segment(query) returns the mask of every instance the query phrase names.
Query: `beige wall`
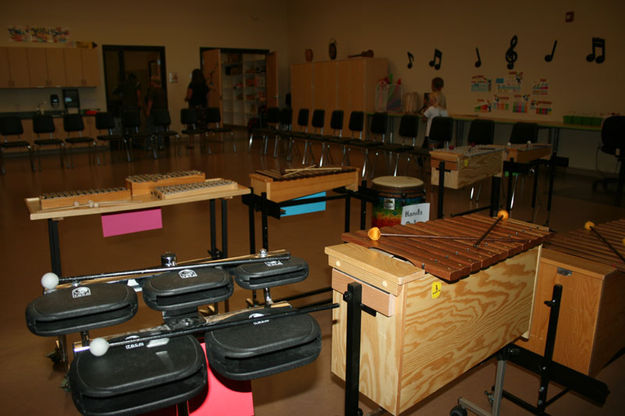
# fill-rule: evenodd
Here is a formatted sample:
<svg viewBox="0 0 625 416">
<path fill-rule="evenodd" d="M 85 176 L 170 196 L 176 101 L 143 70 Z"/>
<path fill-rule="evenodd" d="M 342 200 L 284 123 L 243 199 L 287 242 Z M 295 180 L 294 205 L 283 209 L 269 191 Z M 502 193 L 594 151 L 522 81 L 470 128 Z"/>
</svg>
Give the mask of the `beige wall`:
<svg viewBox="0 0 625 416">
<path fill-rule="evenodd" d="M 173 120 L 181 107 L 190 71 L 199 65 L 199 48 L 203 46 L 275 49 L 279 57 L 279 75 L 281 99 L 288 89 L 289 64 L 304 62 L 304 49 L 313 48 L 316 60 L 327 60 L 327 44 L 332 37 L 337 40 L 339 59 L 373 48 L 376 57 L 388 58 L 391 73 L 403 79 L 404 91 L 427 91 L 434 76 L 444 77 L 449 108 L 452 113 L 471 113 L 478 94 L 470 92 L 471 76 L 479 74 L 492 78 L 507 73 L 505 55 L 513 34 L 519 37 L 515 70 L 523 71 L 526 83 L 545 77 L 550 83 L 550 100 L 554 102 L 552 116 L 492 113 L 490 117 L 539 118 L 561 120 L 562 115 L 571 112 L 590 114 L 625 112 L 621 97 L 625 95 L 625 25 L 621 22 L 625 12 L 625 2 L 616 0 L 570 0 L 517 2 L 488 0 L 472 2 L 457 0 L 443 2 L 351 0 L 186 1 L 176 2 L 165 1 L 137 2 L 112 0 L 102 2 L 66 1 L 54 3 L 37 0 L 18 2 L 3 2 L 0 6 L 0 28 L 15 25 L 65 26 L 71 29 L 71 40 L 92 41 L 101 44 L 166 46 L 167 72 L 178 72 L 179 84 L 167 84 Z M 571 157 L 574 167 L 593 169 L 595 165 L 594 155 L 599 135 L 562 131 L 561 154 Z M 39 102 L 47 102 L 50 90 L 0 90 L 0 111 L 31 110 Z M 604 37 L 607 42 L 605 63 L 599 65 L 585 60 L 593 36 Z M 80 89 L 83 107 L 105 107 L 104 88 Z M 435 47 L 443 52 L 442 67 L 438 72 L 428 66 Z M 556 38 L 558 45 L 553 63 L 545 63 L 544 56 L 549 52 Z M 481 68 L 475 69 L 475 47 L 479 47 L 483 63 Z M 496 133 L 499 140 L 505 140 L 509 127 L 498 127 Z M 575 11 L 575 22 L 564 23 L 565 11 Z M 413 69 L 407 69 L 407 50 L 415 56 Z M 0 45 L 15 45 L 2 36 Z"/>
<path fill-rule="evenodd" d="M 173 121 L 178 122 L 179 109 L 184 106 L 184 97 L 192 69 L 200 66 L 200 47 L 256 48 L 277 51 L 280 67 L 281 92 L 285 91 L 288 73 L 286 24 L 287 20 L 285 0 L 254 1 L 250 0 L 218 1 L 187 0 L 176 2 L 158 0 L 148 1 L 126 1 L 112 0 L 89 2 L 72 0 L 59 2 L 51 2 L 42 0 L 19 2 L 0 2 L 0 26 L 3 30 L 12 25 L 64 26 L 70 29 L 72 41 L 93 41 L 100 45 L 131 45 L 164 46 L 166 51 L 167 72 L 176 72 L 180 81 L 176 84 L 167 83 L 170 110 Z M 33 110 L 40 101 L 47 104 L 50 93 L 61 93 L 53 89 L 32 89 L 0 90 L 0 111 L 16 111 Z M 93 107 L 106 108 L 103 71 L 101 88 L 81 88 L 81 104 L 83 108 Z M 0 46 L 38 46 L 30 44 L 17 44 L 8 40 L 8 36 L 5 31 L 5 36 L 0 37 Z"/>
<path fill-rule="evenodd" d="M 445 92 L 450 113 L 471 114 L 476 98 L 494 94 L 472 93 L 470 89 L 472 75 L 483 75 L 492 78 L 507 74 L 505 55 L 513 35 L 518 35 L 517 60 L 514 70 L 522 71 L 525 83 L 546 77 L 550 84 L 550 93 L 547 99 L 553 102 L 552 116 L 495 112 L 483 115 L 491 118 L 540 119 L 562 120 L 562 115 L 572 112 L 591 115 L 616 112 L 625 114 L 625 25 L 623 21 L 625 2 L 616 0 L 600 0 L 593 2 L 581 0 L 537 1 L 517 2 L 497 0 L 475 1 L 432 1 L 318 0 L 288 2 L 289 63 L 304 63 L 304 49 L 313 48 L 315 60 L 328 60 L 328 40 L 336 38 L 339 60 L 367 49 L 374 49 L 375 56 L 389 59 L 389 70 L 403 81 L 404 91 L 429 92 L 431 79 L 438 75 L 446 81 Z M 573 167 L 595 169 L 595 150 L 601 139 L 597 133 L 587 134 L 562 130 L 560 154 L 570 157 Z M 586 55 L 591 52 L 591 37 L 606 38 L 606 61 L 602 64 L 586 63 Z M 441 69 L 437 71 L 428 65 L 435 47 L 443 52 Z M 497 126 L 496 135 L 499 142 L 506 142 L 510 126 Z M 607 171 L 615 168 L 614 157 L 600 156 L 600 163 Z M 550 64 L 543 60 L 557 38 L 558 44 L 554 59 Z M 480 49 L 482 67 L 475 68 L 475 47 Z M 575 22 L 565 23 L 566 11 L 575 11 Z M 408 70 L 407 50 L 414 54 L 414 66 Z"/>
</svg>

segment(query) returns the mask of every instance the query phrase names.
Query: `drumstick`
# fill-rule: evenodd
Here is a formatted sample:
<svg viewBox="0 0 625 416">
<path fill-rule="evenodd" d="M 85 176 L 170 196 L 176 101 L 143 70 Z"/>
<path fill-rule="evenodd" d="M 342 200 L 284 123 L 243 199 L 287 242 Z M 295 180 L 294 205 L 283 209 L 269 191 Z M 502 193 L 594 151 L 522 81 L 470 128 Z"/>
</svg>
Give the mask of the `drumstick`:
<svg viewBox="0 0 625 416">
<path fill-rule="evenodd" d="M 479 236 L 445 236 L 433 235 L 411 234 L 382 233 L 378 227 L 372 227 L 367 234 L 370 239 L 374 241 L 379 240 L 381 236 L 390 237 L 402 237 L 407 238 L 430 239 L 441 239 L 464 240 L 472 240 L 479 239 Z M 526 239 L 520 239 L 500 237 L 501 238 L 487 238 L 482 241 L 498 241 L 519 242 L 523 242 L 528 240 Z"/>
<path fill-rule="evenodd" d="M 592 221 L 587 221 L 584 226 L 585 229 L 591 231 L 610 249 L 625 263 L 625 259 L 617 249 L 610 243 L 596 230 L 595 225 Z M 625 238 L 622 243 L 625 244 Z"/>
<path fill-rule="evenodd" d="M 507 220 L 508 216 L 508 212 L 504 210 L 500 210 L 497 215 L 497 219 L 496 220 L 486 231 L 474 244 L 475 247 L 478 247 L 479 245 L 484 239 L 494 228 L 499 222 L 503 220 Z"/>
</svg>

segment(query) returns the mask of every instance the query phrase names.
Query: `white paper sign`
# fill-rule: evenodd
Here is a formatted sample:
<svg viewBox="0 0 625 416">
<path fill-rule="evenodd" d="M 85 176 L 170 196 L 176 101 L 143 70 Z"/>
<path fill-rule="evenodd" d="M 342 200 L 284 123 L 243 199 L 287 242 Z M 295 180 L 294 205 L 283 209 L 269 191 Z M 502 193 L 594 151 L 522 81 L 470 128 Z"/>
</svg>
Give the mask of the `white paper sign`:
<svg viewBox="0 0 625 416">
<path fill-rule="evenodd" d="M 424 222 L 429 220 L 430 212 L 430 203 L 422 203 L 405 206 L 403 207 L 402 212 L 401 225 L 412 224 L 418 222 Z"/>
</svg>

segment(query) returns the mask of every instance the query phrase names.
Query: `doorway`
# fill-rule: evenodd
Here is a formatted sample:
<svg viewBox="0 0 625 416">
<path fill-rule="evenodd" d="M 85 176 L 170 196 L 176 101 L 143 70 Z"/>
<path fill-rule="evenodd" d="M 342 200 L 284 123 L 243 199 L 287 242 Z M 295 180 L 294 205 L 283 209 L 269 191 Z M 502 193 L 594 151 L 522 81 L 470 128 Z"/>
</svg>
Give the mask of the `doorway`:
<svg viewBox="0 0 625 416">
<path fill-rule="evenodd" d="M 144 108 L 146 95 L 151 79 L 158 79 L 162 87 L 165 99 L 165 103 L 167 106 L 167 89 L 166 76 L 165 47 L 159 46 L 137 46 L 115 45 L 103 45 L 103 58 L 105 74 L 105 80 L 107 111 L 117 116 L 121 114 L 122 103 L 121 88 L 130 77 L 135 76 L 140 90 L 139 106 Z"/>
</svg>

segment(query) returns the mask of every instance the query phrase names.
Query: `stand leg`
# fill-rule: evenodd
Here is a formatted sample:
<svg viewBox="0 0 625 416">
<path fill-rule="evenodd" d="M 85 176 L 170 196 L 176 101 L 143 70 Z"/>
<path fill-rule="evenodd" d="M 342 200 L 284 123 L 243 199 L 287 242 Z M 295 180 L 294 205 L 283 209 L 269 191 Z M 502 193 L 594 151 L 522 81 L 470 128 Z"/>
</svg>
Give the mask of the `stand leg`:
<svg viewBox="0 0 625 416">
<path fill-rule="evenodd" d="M 61 272 L 60 246 L 59 242 L 58 225 L 58 221 L 52 219 L 48 219 L 49 246 L 50 247 L 51 265 L 52 271 L 60 277 L 62 273 Z"/>
<path fill-rule="evenodd" d="M 345 232 L 349 232 L 350 228 L 350 223 L 351 203 L 351 199 L 348 193 L 345 196 L 345 217 L 344 230 Z"/>
<path fill-rule="evenodd" d="M 356 283 L 350 283 L 343 297 L 347 304 L 346 352 L 345 405 L 345 416 L 358 416 L 359 379 L 360 346 L 361 332 L 361 313 L 362 287 Z"/>
<path fill-rule="evenodd" d="M 255 218 L 254 205 L 254 201 L 252 201 L 249 206 L 248 211 L 249 236 L 250 254 L 256 253 L 255 242 Z"/>
<path fill-rule="evenodd" d="M 222 198 L 221 203 L 221 208 L 222 220 L 221 229 L 222 237 L 221 258 L 228 258 L 228 237 L 227 232 L 228 228 L 227 207 L 227 200 Z"/>
<path fill-rule="evenodd" d="M 210 251 L 212 259 L 218 258 L 216 244 L 216 221 L 215 204 L 215 200 L 209 200 L 210 214 Z"/>
<path fill-rule="evenodd" d="M 439 175 L 438 198 L 438 213 L 437 218 L 443 218 L 443 211 L 444 189 L 444 182 L 445 162 L 441 161 L 438 168 L 439 170 Z"/>
</svg>

